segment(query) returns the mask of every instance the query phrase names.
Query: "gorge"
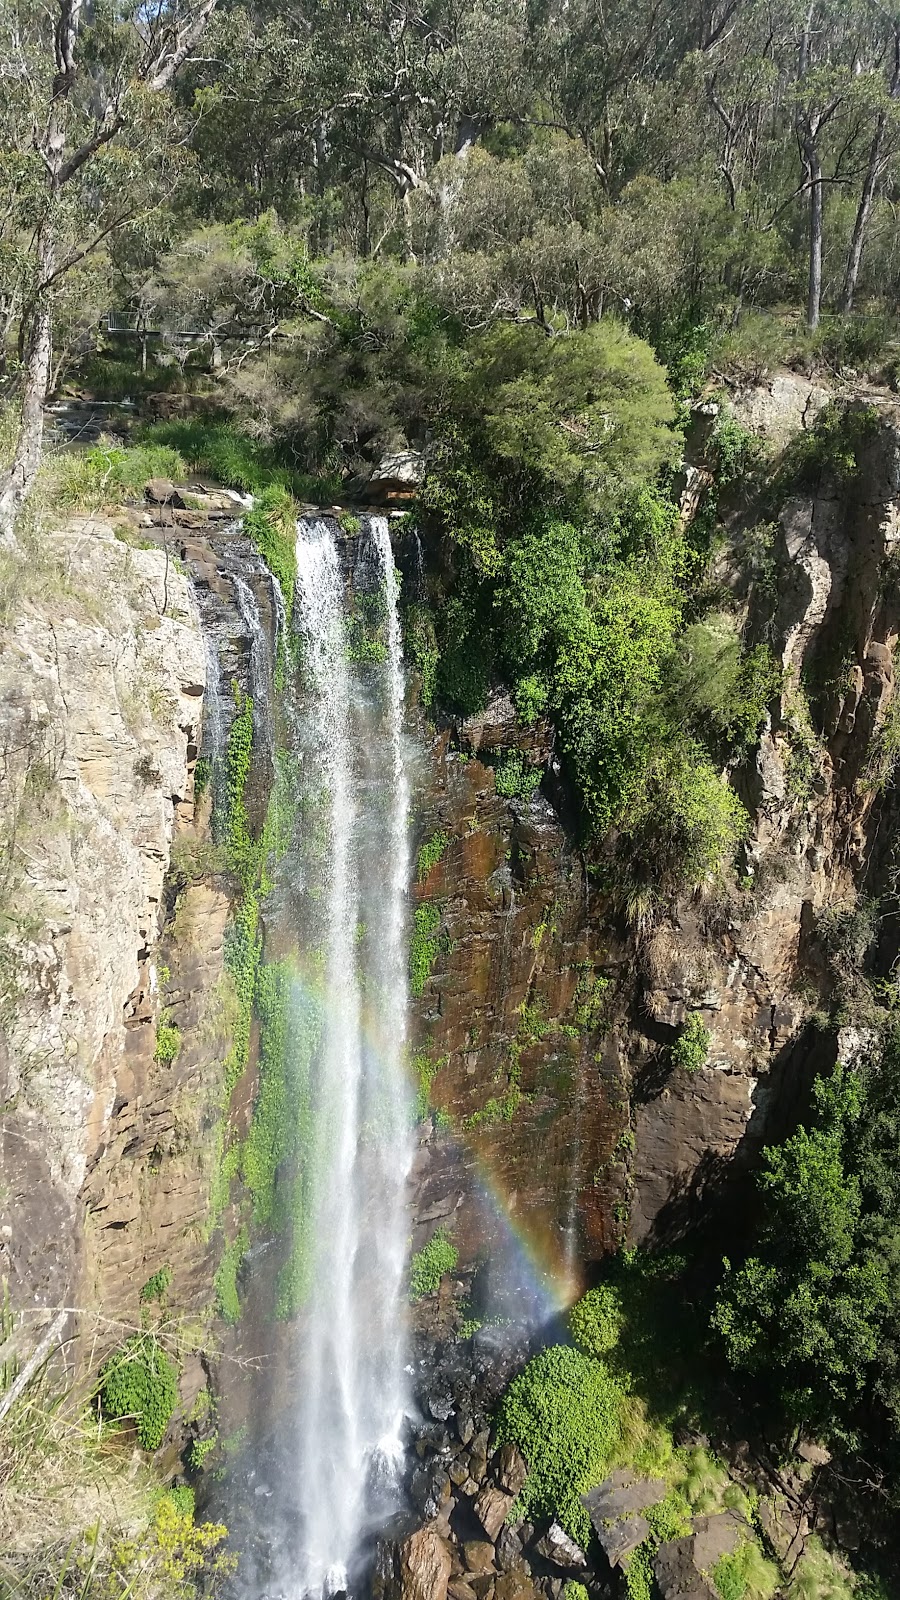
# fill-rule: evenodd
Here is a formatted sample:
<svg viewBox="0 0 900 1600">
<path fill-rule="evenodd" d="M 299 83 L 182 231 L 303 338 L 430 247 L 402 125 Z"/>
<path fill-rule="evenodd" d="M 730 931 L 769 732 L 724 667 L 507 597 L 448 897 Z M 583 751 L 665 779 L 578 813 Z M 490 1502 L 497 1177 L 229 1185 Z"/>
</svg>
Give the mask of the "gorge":
<svg viewBox="0 0 900 1600">
<path fill-rule="evenodd" d="M 898 822 L 900 590 L 900 18 L 868 0 L 188 0 L 142 5 L 0 0 L 0 1600 L 893 1600 L 900 1595 L 900 979 Z"/>
</svg>

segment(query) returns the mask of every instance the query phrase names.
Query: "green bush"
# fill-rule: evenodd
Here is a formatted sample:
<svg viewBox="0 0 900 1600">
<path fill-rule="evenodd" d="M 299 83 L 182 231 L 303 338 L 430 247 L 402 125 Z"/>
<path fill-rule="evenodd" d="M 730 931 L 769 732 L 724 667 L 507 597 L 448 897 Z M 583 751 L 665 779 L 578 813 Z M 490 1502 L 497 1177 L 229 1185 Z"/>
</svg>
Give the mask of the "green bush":
<svg viewBox="0 0 900 1600">
<path fill-rule="evenodd" d="M 249 1247 L 249 1233 L 244 1224 L 234 1240 L 227 1244 L 214 1279 L 219 1310 L 226 1321 L 233 1324 L 239 1320 L 241 1308 L 237 1285 L 238 1272 Z"/>
<path fill-rule="evenodd" d="M 569 1346 L 555 1346 L 540 1352 L 510 1384 L 501 1401 L 496 1418 L 497 1440 L 518 1444 L 528 1465 L 528 1477 L 517 1503 L 517 1511 L 526 1518 L 556 1517 L 571 1536 L 584 1546 L 590 1538 L 590 1521 L 579 1497 L 603 1479 L 621 1436 L 621 1410 L 625 1391 L 602 1363 Z"/>
<path fill-rule="evenodd" d="M 707 1063 L 710 1034 L 698 1012 L 692 1012 L 685 1021 L 678 1037 L 671 1047 L 670 1056 L 673 1065 L 689 1072 L 697 1072 Z"/>
<path fill-rule="evenodd" d="M 494 769 L 496 794 L 504 798 L 530 798 L 541 781 L 542 767 L 530 765 L 524 755 L 516 750 L 504 756 Z"/>
<path fill-rule="evenodd" d="M 420 884 L 426 879 L 432 869 L 442 858 L 446 849 L 450 842 L 450 837 L 444 830 L 438 830 L 420 847 L 417 857 L 417 880 Z"/>
<path fill-rule="evenodd" d="M 602 1358 L 618 1345 L 624 1326 L 624 1315 L 620 1293 L 614 1285 L 607 1283 L 587 1292 L 571 1309 L 568 1319 L 569 1331 L 576 1346 L 585 1355 Z"/>
<path fill-rule="evenodd" d="M 100 1400 L 104 1415 L 117 1420 L 134 1419 L 140 1445 L 147 1450 L 156 1450 L 163 1440 L 178 1399 L 178 1375 L 176 1367 L 166 1354 L 155 1335 L 147 1331 L 131 1335 L 107 1361 L 100 1374 Z"/>
<path fill-rule="evenodd" d="M 242 522 L 243 531 L 254 543 L 280 586 L 285 606 L 287 630 L 290 634 L 296 576 L 296 529 L 298 508 L 291 495 L 282 487 L 270 485 L 262 491 L 251 510 L 245 513 Z"/>
<path fill-rule="evenodd" d="M 425 902 L 416 908 L 414 915 L 414 928 L 411 942 L 409 962 L 410 988 L 414 996 L 421 996 L 442 942 L 438 930 L 441 919 L 441 908 L 432 902 Z"/>
<path fill-rule="evenodd" d="M 458 1252 L 443 1229 L 439 1229 L 422 1249 L 415 1253 L 411 1259 L 409 1279 L 410 1287 L 410 1298 L 413 1302 L 436 1293 L 444 1275 L 454 1270 L 458 1260 Z"/>
<path fill-rule="evenodd" d="M 159 1023 L 157 1027 L 154 1059 L 157 1063 L 168 1066 L 172 1064 L 178 1056 L 181 1046 L 181 1034 L 177 1025 L 164 1018 Z"/>
<path fill-rule="evenodd" d="M 147 1280 L 140 1290 L 139 1298 L 141 1303 L 148 1303 L 152 1301 L 163 1301 L 166 1296 L 171 1285 L 173 1276 L 171 1267 L 164 1265 Z"/>
</svg>

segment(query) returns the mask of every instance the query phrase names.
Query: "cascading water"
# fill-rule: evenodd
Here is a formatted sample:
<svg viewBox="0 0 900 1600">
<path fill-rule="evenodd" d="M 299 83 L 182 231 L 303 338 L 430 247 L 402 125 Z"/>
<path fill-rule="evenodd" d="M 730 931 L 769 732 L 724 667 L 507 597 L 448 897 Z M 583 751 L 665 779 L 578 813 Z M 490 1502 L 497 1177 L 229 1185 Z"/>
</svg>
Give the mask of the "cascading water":
<svg viewBox="0 0 900 1600">
<path fill-rule="evenodd" d="M 297 1560 L 287 1592 L 298 1597 L 327 1595 L 345 1587 L 374 1506 L 382 1505 L 404 1404 L 404 1349 L 401 1287 L 406 1241 L 404 1194 L 411 1155 L 411 1116 L 404 1070 L 405 1010 L 405 905 L 407 889 L 409 788 L 402 733 L 403 683 L 396 577 L 385 518 L 370 518 L 365 532 L 375 551 L 384 599 L 387 658 L 377 673 L 353 676 L 346 649 L 344 581 L 335 531 L 324 519 L 298 523 L 296 613 L 311 704 L 304 738 L 302 783 L 317 800 L 322 838 L 322 959 L 321 1032 L 313 1071 L 308 1195 L 310 1248 L 308 1305 L 298 1336 L 301 1342 L 296 1470 Z"/>
</svg>

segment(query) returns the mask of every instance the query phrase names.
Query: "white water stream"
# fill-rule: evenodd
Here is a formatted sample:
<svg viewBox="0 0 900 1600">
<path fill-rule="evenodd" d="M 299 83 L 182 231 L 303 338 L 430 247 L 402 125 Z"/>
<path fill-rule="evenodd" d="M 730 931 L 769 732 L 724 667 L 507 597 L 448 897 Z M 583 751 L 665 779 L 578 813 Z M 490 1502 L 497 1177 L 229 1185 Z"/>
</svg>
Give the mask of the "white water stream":
<svg viewBox="0 0 900 1600">
<path fill-rule="evenodd" d="M 386 518 L 371 517 L 361 537 L 371 541 L 386 599 L 387 661 L 364 681 L 355 677 L 346 650 L 345 584 L 334 526 L 321 518 L 298 523 L 295 613 L 311 707 L 303 758 L 305 787 L 316 794 L 325 833 L 320 891 L 323 904 L 322 1031 L 312 1075 L 313 1133 L 309 1159 L 312 1250 L 310 1298 L 297 1336 L 302 1340 L 296 1481 L 300 1558 L 291 1580 L 292 1599 L 327 1596 L 345 1587 L 371 1518 L 389 1495 L 405 1400 L 402 1281 L 406 1248 L 405 1187 L 412 1154 L 410 1098 L 404 1067 L 406 1024 L 406 921 L 409 791 L 402 726 L 404 684 L 395 572 Z"/>
</svg>

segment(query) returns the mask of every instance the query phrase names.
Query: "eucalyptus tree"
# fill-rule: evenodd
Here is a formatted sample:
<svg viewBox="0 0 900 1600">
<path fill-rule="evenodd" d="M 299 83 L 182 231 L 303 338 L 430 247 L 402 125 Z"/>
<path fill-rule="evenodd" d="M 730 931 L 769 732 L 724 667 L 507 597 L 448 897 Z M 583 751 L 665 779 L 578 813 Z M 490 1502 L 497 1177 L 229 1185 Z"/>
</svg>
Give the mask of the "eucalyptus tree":
<svg viewBox="0 0 900 1600">
<path fill-rule="evenodd" d="M 144 216 L 171 186 L 185 157 L 169 93 L 175 75 L 196 47 L 217 0 L 156 0 L 151 6 L 140 0 L 130 9 L 102 0 L 89 7 L 81 0 L 58 0 L 50 7 L 33 0 L 3 0 L 0 9 L 0 143 L 6 153 L 1 171 L 6 190 L 4 233 L 8 277 L 5 292 L 20 295 L 22 362 L 21 419 L 12 464 L 0 486 L 0 538 L 12 540 L 14 519 L 32 485 L 40 463 L 44 407 L 52 372 L 54 300 L 66 275 L 89 258 L 113 234 Z"/>
</svg>

